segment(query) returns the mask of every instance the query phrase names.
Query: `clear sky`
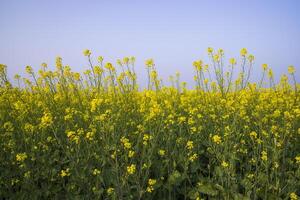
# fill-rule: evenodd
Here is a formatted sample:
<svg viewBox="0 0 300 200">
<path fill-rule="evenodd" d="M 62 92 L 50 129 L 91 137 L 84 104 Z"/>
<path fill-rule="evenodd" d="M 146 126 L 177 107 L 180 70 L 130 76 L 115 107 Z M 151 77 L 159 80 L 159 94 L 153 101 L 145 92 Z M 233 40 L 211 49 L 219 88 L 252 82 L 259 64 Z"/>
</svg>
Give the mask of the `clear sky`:
<svg viewBox="0 0 300 200">
<path fill-rule="evenodd" d="M 86 48 L 90 49 L 95 58 L 100 55 L 104 56 L 106 61 L 114 62 L 118 58 L 134 55 L 137 60 L 137 70 L 140 84 L 145 83 L 146 72 L 143 61 L 148 58 L 154 58 L 158 70 L 161 76 L 166 79 L 177 71 L 181 71 L 182 79 L 192 85 L 193 70 L 192 61 L 199 59 L 207 60 L 206 47 L 223 48 L 227 59 L 239 56 L 239 50 L 245 46 L 256 58 L 254 69 L 254 79 L 260 76 L 262 63 L 267 63 L 274 69 L 275 75 L 278 79 L 278 74 L 287 73 L 287 65 L 295 65 L 298 83 L 300 79 L 300 0 L 294 0 L 204 0 L 193 1 L 159 0 L 106 0 L 91 1 L 61 0 L 0 0 L 0 62 L 7 65 L 11 78 L 14 73 L 24 74 L 25 65 L 30 65 L 37 70 L 44 61 L 53 68 L 56 56 L 62 56 L 64 64 L 70 65 L 75 71 L 83 71 L 88 68 L 87 61 L 81 52 Z"/>
</svg>

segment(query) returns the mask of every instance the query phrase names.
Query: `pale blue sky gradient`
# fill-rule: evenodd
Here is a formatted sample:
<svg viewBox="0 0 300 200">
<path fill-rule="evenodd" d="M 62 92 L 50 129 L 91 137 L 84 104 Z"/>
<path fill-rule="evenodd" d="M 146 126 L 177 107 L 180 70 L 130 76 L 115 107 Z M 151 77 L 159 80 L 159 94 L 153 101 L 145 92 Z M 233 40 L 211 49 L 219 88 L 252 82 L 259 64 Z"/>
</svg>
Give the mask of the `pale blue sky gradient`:
<svg viewBox="0 0 300 200">
<path fill-rule="evenodd" d="M 139 0 L 81 1 L 53 0 L 49 1 L 33 0 L 0 0 L 0 62 L 7 65 L 11 78 L 14 73 L 24 74 L 24 67 L 29 64 L 35 69 L 39 69 L 41 62 L 47 62 L 54 70 L 55 57 L 59 55 L 63 58 L 64 64 L 68 64 L 76 71 L 83 71 L 89 67 L 86 58 L 82 55 L 82 51 L 87 48 L 91 50 L 95 58 L 100 55 L 104 56 L 105 61 L 115 62 L 116 59 L 131 55 L 136 56 L 139 81 L 143 86 L 145 82 L 146 72 L 143 61 L 148 58 L 154 58 L 159 73 L 165 80 L 177 71 L 181 72 L 183 80 L 192 85 L 193 70 L 192 61 L 199 59 L 208 60 L 206 51 L 207 47 L 224 48 L 226 59 L 239 56 L 239 50 L 245 46 L 256 58 L 254 69 L 254 79 L 260 76 L 262 63 L 268 63 L 274 70 L 277 79 L 279 74 L 287 73 L 287 65 L 294 65 L 297 70 L 296 75 L 299 82 L 300 74 L 300 0 L 227 0 L 185 1 Z"/>
</svg>

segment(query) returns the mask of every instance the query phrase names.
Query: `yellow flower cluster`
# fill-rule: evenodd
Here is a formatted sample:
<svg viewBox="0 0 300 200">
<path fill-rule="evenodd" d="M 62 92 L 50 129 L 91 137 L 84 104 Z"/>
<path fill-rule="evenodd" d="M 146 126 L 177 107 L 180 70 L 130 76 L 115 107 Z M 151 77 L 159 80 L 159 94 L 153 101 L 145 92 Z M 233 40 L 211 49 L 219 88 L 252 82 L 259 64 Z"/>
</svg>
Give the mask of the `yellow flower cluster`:
<svg viewBox="0 0 300 200">
<path fill-rule="evenodd" d="M 135 152 L 131 150 L 128 152 L 128 157 L 131 158 L 135 155 Z"/>
<path fill-rule="evenodd" d="M 132 146 L 130 142 L 129 143 L 129 139 L 123 136 L 120 140 L 123 145 L 125 149 L 130 149 Z"/>
<path fill-rule="evenodd" d="M 188 141 L 186 145 L 186 147 L 188 150 L 192 150 L 194 148 L 194 144 L 193 141 Z"/>
<path fill-rule="evenodd" d="M 297 194 L 294 192 L 292 192 L 292 194 L 291 192 L 289 196 L 291 200 L 298 200 L 299 199 Z"/>
<path fill-rule="evenodd" d="M 268 159 L 268 155 L 266 151 L 262 151 L 261 154 L 261 158 L 263 161 L 267 161 Z"/>
<path fill-rule="evenodd" d="M 69 131 L 65 134 L 67 134 L 67 136 L 70 140 L 71 141 L 75 142 L 77 145 L 79 142 L 80 138 L 78 134 L 74 131 Z"/>
<path fill-rule="evenodd" d="M 300 158 L 299 152 L 300 122 L 300 87 L 295 66 L 288 66 L 286 75 L 279 77 L 274 75 L 270 66 L 264 63 L 256 74 L 262 73 L 255 83 L 251 83 L 255 57 L 245 48 L 241 49 L 239 57 L 226 60 L 224 49 L 214 49 L 210 47 L 207 52 L 210 59 L 197 60 L 190 65 L 194 72 L 194 85 L 182 82 L 180 72 L 174 72 L 169 83 L 165 84 L 153 59 L 148 59 L 144 64 L 146 85 L 139 86 L 135 66 L 135 58 L 129 55 L 114 62 L 106 62 L 102 56 L 94 57 L 90 50 L 83 51 L 88 69 L 81 73 L 73 71 L 60 57 L 56 58 L 54 67 L 43 62 L 37 72 L 30 65 L 25 68 L 29 77 L 15 76 L 15 82 L 11 82 L 7 72 L 7 66 L 0 63 L 0 181 L 1 189 L 0 196 L 4 199 L 14 199 L 30 197 L 34 199 L 48 199 L 64 196 L 73 199 L 193 199 L 201 198 L 242 199 L 249 196 L 258 199 L 272 198 L 289 199 L 298 199 L 298 190 Z"/>
<path fill-rule="evenodd" d="M 94 169 L 92 173 L 95 177 L 96 176 L 100 174 L 102 172 L 98 169 Z"/>
<path fill-rule="evenodd" d="M 157 181 L 154 179 L 149 179 L 148 181 L 148 185 L 146 190 L 148 193 L 152 193 L 154 190 L 154 185 L 155 185 Z"/>
<path fill-rule="evenodd" d="M 148 144 L 149 140 L 153 139 L 151 138 L 153 137 L 148 134 L 144 134 L 143 137 L 143 144 L 146 145 Z"/>
<path fill-rule="evenodd" d="M 129 165 L 131 166 L 127 166 L 127 173 L 130 175 L 134 174 L 136 170 L 136 165 L 134 164 Z"/>
<path fill-rule="evenodd" d="M 212 141 L 217 144 L 220 144 L 222 141 L 220 136 L 219 135 L 215 135 L 212 137 Z"/>
<path fill-rule="evenodd" d="M 70 171 L 68 167 L 67 169 L 63 170 L 61 170 L 60 175 L 62 177 L 70 176 Z"/>
<path fill-rule="evenodd" d="M 164 156 L 165 154 L 165 150 L 161 149 L 158 151 L 158 153 L 160 156 Z"/>
<path fill-rule="evenodd" d="M 296 156 L 295 159 L 297 164 L 300 164 L 300 156 Z"/>
<path fill-rule="evenodd" d="M 90 56 L 91 55 L 91 51 L 87 49 L 83 51 L 84 56 Z"/>
<path fill-rule="evenodd" d="M 148 67 L 153 67 L 154 65 L 154 60 L 153 59 L 149 59 L 145 61 L 145 65 Z"/>
<path fill-rule="evenodd" d="M 250 137 L 254 139 L 257 139 L 257 133 L 253 131 L 250 133 Z"/>
<path fill-rule="evenodd" d="M 28 157 L 26 153 L 19 153 L 16 155 L 16 159 L 18 162 L 22 162 Z"/>
<path fill-rule="evenodd" d="M 189 161 L 194 162 L 198 157 L 197 153 L 192 154 L 190 157 L 189 155 L 189 159 L 188 157 Z"/>
<path fill-rule="evenodd" d="M 50 127 L 52 125 L 53 121 L 52 115 L 49 113 L 44 113 L 44 114 L 41 119 L 41 125 L 40 123 L 41 127 L 45 128 L 48 127 Z"/>
<path fill-rule="evenodd" d="M 114 188 L 111 187 L 107 189 L 107 193 L 108 195 L 112 195 L 114 191 Z"/>
<path fill-rule="evenodd" d="M 223 162 L 221 163 L 222 167 L 226 168 L 230 165 L 225 161 L 221 161 Z"/>
</svg>

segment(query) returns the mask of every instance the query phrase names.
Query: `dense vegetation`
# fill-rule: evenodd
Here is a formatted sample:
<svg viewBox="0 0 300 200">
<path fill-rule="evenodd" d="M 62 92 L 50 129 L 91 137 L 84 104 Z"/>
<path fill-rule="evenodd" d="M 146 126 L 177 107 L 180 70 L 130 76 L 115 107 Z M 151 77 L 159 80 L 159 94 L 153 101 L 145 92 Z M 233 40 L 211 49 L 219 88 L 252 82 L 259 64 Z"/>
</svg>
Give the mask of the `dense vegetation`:
<svg viewBox="0 0 300 200">
<path fill-rule="evenodd" d="M 135 61 L 134 57 L 117 60 L 118 70 L 110 63 L 104 63 L 103 58 L 98 56 L 98 64 L 94 66 L 90 50 L 83 51 L 91 68 L 82 74 L 71 71 L 71 67 L 63 65 L 61 57 L 56 59 L 56 70 L 50 71 L 44 62 L 37 74 L 29 65 L 25 69 L 32 78 L 24 79 L 16 75 L 16 85 L 8 81 L 6 65 L 0 65 L 0 197 L 7 199 L 297 199 L 300 192 L 300 112 L 299 89 L 294 76 L 295 70 L 293 66 L 288 67 L 289 76 L 283 75 L 279 83 L 275 83 L 272 70 L 265 64 L 262 65 L 262 79 L 257 83 L 248 83 L 255 56 L 248 55 L 246 48 L 241 50 L 240 62 L 240 72 L 235 80 L 237 61 L 231 58 L 227 68 L 223 50 L 214 51 L 209 47 L 208 52 L 212 63 L 207 65 L 200 60 L 194 62 L 196 87 L 192 90 L 186 88 L 186 84 L 179 81 L 179 74 L 170 78 L 172 87 L 163 86 L 152 59 L 147 60 L 145 64 L 148 72 L 148 82 L 147 89 L 138 88 L 134 66 Z"/>
</svg>

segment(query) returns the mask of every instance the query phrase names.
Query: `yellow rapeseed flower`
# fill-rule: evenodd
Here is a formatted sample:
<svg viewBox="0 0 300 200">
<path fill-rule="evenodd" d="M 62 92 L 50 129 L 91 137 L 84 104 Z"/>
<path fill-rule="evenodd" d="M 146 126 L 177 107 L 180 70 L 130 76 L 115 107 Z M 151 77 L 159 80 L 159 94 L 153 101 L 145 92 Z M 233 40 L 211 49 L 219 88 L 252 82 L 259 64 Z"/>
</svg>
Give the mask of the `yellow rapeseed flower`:
<svg viewBox="0 0 300 200">
<path fill-rule="evenodd" d="M 213 54 L 213 59 L 215 62 L 219 62 L 220 61 L 220 57 L 219 54 L 215 54 L 214 56 Z"/>
<path fill-rule="evenodd" d="M 100 64 L 102 64 L 102 63 L 104 59 L 102 56 L 99 56 L 98 59 L 97 59 Z"/>
<path fill-rule="evenodd" d="M 191 157 L 190 155 L 188 159 L 190 160 L 188 161 L 194 162 L 198 157 L 198 155 L 199 154 L 196 153 L 192 154 Z"/>
<path fill-rule="evenodd" d="M 241 56 L 246 56 L 247 54 L 247 49 L 246 48 L 242 48 L 240 51 Z"/>
<path fill-rule="evenodd" d="M 222 141 L 220 136 L 218 135 L 214 135 L 212 138 L 213 142 L 217 144 L 220 144 Z"/>
<path fill-rule="evenodd" d="M 150 193 L 154 191 L 154 187 L 153 187 L 156 183 L 157 181 L 154 179 L 149 179 L 148 182 L 148 187 L 146 189 L 147 192 Z"/>
<path fill-rule="evenodd" d="M 130 57 L 124 57 L 123 59 L 123 63 L 127 65 L 128 64 L 129 64 L 130 59 L 128 58 Z"/>
<path fill-rule="evenodd" d="M 16 159 L 18 162 L 22 162 L 28 157 L 26 153 L 19 153 L 16 155 Z"/>
<path fill-rule="evenodd" d="M 224 50 L 222 49 L 218 49 L 218 53 L 220 56 L 224 55 Z"/>
<path fill-rule="evenodd" d="M 157 181 L 154 179 L 149 179 L 148 181 L 148 185 L 152 186 L 156 184 Z"/>
<path fill-rule="evenodd" d="M 111 64 L 113 63 L 106 63 L 104 67 L 110 71 L 114 72 L 115 71 L 115 67 Z"/>
<path fill-rule="evenodd" d="M 230 165 L 225 161 L 221 161 L 223 162 L 221 163 L 222 167 L 226 168 Z"/>
<path fill-rule="evenodd" d="M 164 156 L 165 154 L 165 150 L 160 149 L 158 152 L 158 153 L 160 156 Z"/>
<path fill-rule="evenodd" d="M 153 186 L 147 186 L 146 190 L 148 193 L 152 193 L 154 190 Z"/>
<path fill-rule="evenodd" d="M 136 58 L 133 56 L 131 56 L 130 59 L 131 64 L 134 65 Z"/>
<path fill-rule="evenodd" d="M 251 62 L 255 61 L 254 60 L 254 56 L 250 54 L 248 57 L 248 60 Z"/>
<path fill-rule="evenodd" d="M 69 168 L 65 169 L 67 170 L 61 170 L 60 175 L 61 177 L 70 176 Z"/>
<path fill-rule="evenodd" d="M 144 134 L 143 139 L 143 144 L 146 145 L 148 144 L 148 141 L 152 139 L 152 138 L 153 137 L 148 134 Z"/>
<path fill-rule="evenodd" d="M 267 70 L 268 66 L 267 64 L 262 64 L 262 67 L 264 71 Z"/>
<path fill-rule="evenodd" d="M 209 54 L 213 53 L 213 48 L 209 47 L 208 48 L 207 50 L 208 54 Z"/>
<path fill-rule="evenodd" d="M 297 164 L 300 164 L 300 156 L 296 156 L 295 159 Z"/>
<path fill-rule="evenodd" d="M 266 151 L 262 151 L 261 154 L 261 158 L 263 161 L 267 161 L 268 157 L 267 152 Z"/>
<path fill-rule="evenodd" d="M 91 55 L 91 51 L 87 49 L 86 48 L 83 52 L 84 56 L 90 56 Z"/>
<path fill-rule="evenodd" d="M 205 79 L 204 80 L 204 84 L 207 85 L 209 81 L 207 78 Z"/>
<path fill-rule="evenodd" d="M 231 65 L 235 65 L 236 64 L 236 60 L 233 58 L 232 57 L 229 61 Z"/>
<path fill-rule="evenodd" d="M 291 192 L 289 196 L 291 200 L 298 200 L 299 199 L 297 194 L 293 192 L 292 193 Z"/>
<path fill-rule="evenodd" d="M 292 65 L 288 67 L 288 73 L 290 74 L 294 74 L 295 72 L 295 70 L 294 65 L 293 67 Z"/>
<path fill-rule="evenodd" d="M 153 67 L 154 65 L 154 60 L 152 59 L 148 59 L 145 61 L 145 65 L 148 67 Z"/>
<path fill-rule="evenodd" d="M 32 74 L 33 72 L 33 70 L 31 66 L 26 66 L 26 71 L 28 74 Z"/>
<path fill-rule="evenodd" d="M 111 187 L 107 189 L 107 194 L 110 195 L 114 192 L 114 188 Z"/>
<path fill-rule="evenodd" d="M 196 70 L 201 71 L 203 66 L 203 62 L 200 60 L 196 61 L 193 62 L 193 66 L 194 66 Z"/>
<path fill-rule="evenodd" d="M 43 62 L 45 63 L 43 63 L 40 65 L 44 68 L 47 68 L 47 63 Z"/>
<path fill-rule="evenodd" d="M 273 70 L 271 69 L 269 69 L 268 73 L 268 77 L 271 78 L 273 78 Z"/>
<path fill-rule="evenodd" d="M 96 176 L 100 174 L 102 172 L 100 170 L 96 169 L 94 169 L 92 173 L 95 177 Z"/>
<path fill-rule="evenodd" d="M 120 140 L 123 145 L 125 149 L 130 149 L 132 146 L 128 138 L 127 138 L 123 136 Z"/>
<path fill-rule="evenodd" d="M 186 145 L 186 147 L 188 150 L 192 150 L 194 146 L 194 145 L 193 141 L 188 141 Z"/>
<path fill-rule="evenodd" d="M 128 157 L 131 158 L 135 155 L 135 152 L 131 150 L 128 152 Z"/>
<path fill-rule="evenodd" d="M 251 138 L 256 139 L 257 139 L 257 133 L 254 131 L 253 131 L 249 134 Z"/>
<path fill-rule="evenodd" d="M 52 125 L 53 123 L 53 118 L 51 114 L 52 113 L 45 112 L 41 119 L 41 121 L 40 126 L 46 128 L 44 127 L 48 127 Z"/>
<path fill-rule="evenodd" d="M 127 173 L 130 175 L 134 174 L 136 170 L 136 165 L 134 164 L 129 165 L 131 166 L 127 166 Z"/>
</svg>

